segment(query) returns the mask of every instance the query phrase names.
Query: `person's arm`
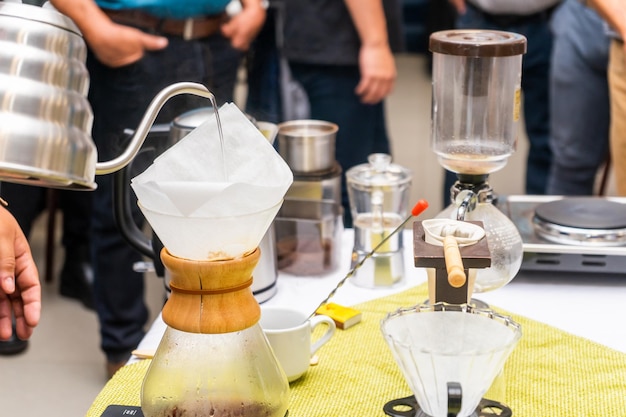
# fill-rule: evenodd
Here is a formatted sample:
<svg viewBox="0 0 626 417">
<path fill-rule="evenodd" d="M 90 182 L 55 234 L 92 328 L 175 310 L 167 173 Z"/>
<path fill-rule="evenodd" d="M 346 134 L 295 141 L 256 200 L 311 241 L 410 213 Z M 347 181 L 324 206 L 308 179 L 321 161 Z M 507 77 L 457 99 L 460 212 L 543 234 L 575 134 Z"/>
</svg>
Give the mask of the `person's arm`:
<svg viewBox="0 0 626 417">
<path fill-rule="evenodd" d="M 111 67 L 121 67 L 137 61 L 141 58 L 146 50 L 158 50 L 167 46 L 167 38 L 148 34 L 137 29 L 112 22 L 93 0 L 51 0 L 52 4 L 58 11 L 72 19 L 81 31 L 86 42 L 100 61 L 104 64 Z"/>
<path fill-rule="evenodd" d="M 39 322 L 41 309 L 41 289 L 38 272 L 32 256 L 28 242 L 16 220 L 4 207 L 0 207 L 0 340 L 8 340 L 12 334 L 12 317 L 15 317 L 16 332 L 18 337 L 23 340 L 28 339 Z"/>
<path fill-rule="evenodd" d="M 609 25 L 621 35 L 622 39 L 626 41 L 626 3 L 624 0 L 590 0 L 586 2 L 597 11 L 606 21 Z M 626 42 L 625 43 L 625 51 L 626 49 Z"/>
<path fill-rule="evenodd" d="M 587 3 L 595 9 L 609 24 L 623 36 L 626 32 L 626 3 L 622 0 L 588 0 Z"/>
<path fill-rule="evenodd" d="M 241 0 L 242 6 L 242 10 L 234 16 L 222 26 L 221 31 L 224 36 L 230 39 L 231 45 L 235 48 L 243 51 L 248 50 L 250 45 L 261 29 L 266 19 L 266 11 L 262 4 L 262 0 Z"/>
<path fill-rule="evenodd" d="M 380 102 L 392 91 L 397 74 L 394 58 L 388 42 L 386 23 L 383 7 L 381 0 L 344 0 L 361 40 L 361 46 L 359 54 L 359 66 L 361 74 L 361 78 L 355 92 L 360 96 L 363 103 L 372 104 Z"/>
<path fill-rule="evenodd" d="M 466 10 L 466 4 L 465 0 L 449 0 L 449 1 L 453 6 L 456 10 L 458 14 L 465 14 Z"/>
</svg>

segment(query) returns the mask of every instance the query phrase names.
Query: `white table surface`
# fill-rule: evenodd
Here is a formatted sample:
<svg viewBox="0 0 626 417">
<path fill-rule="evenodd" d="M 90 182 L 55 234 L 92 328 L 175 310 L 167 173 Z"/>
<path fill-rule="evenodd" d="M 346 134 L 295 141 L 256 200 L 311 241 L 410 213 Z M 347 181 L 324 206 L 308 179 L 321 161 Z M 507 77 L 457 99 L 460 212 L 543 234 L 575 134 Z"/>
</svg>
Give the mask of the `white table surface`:
<svg viewBox="0 0 626 417">
<path fill-rule="evenodd" d="M 474 294 L 476 298 L 515 314 L 521 315 L 588 339 L 622 352 L 626 353 L 626 307 L 626 272 L 622 275 L 609 277 L 589 276 L 570 277 L 563 273 L 533 274 L 521 272 L 507 285 L 497 290 L 486 293 Z M 353 230 L 345 229 L 342 239 L 342 254 L 339 268 L 334 273 L 318 277 L 301 277 L 280 273 L 277 280 L 278 291 L 273 297 L 261 305 L 285 305 L 300 309 L 310 314 L 335 286 L 350 271 L 350 258 L 353 241 Z M 426 269 L 413 267 L 412 231 L 404 231 L 405 279 L 393 288 L 379 289 L 367 289 L 355 286 L 349 279 L 336 293 L 331 301 L 344 305 L 352 305 L 403 291 L 426 281 Z M 166 326 L 159 315 L 140 344 L 139 349 L 152 350 L 156 349 Z M 425 301 L 416 298 L 415 303 Z"/>
</svg>

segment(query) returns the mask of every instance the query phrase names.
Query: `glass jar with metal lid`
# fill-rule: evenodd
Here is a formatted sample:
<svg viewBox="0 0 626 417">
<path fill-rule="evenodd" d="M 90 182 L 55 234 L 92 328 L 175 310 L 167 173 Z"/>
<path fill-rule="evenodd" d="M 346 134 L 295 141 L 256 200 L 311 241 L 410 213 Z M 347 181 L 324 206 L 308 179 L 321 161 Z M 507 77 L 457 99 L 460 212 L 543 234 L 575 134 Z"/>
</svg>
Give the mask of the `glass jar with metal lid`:
<svg viewBox="0 0 626 417">
<path fill-rule="evenodd" d="M 354 266 L 359 262 L 402 223 L 408 212 L 409 191 L 413 175 L 410 170 L 399 165 L 391 163 L 391 155 L 379 154 L 371 154 L 368 159 L 369 163 L 356 166 L 346 172 L 347 186 L 355 234 L 352 261 Z M 369 262 L 365 262 L 353 277 L 353 282 L 358 285 L 370 288 L 391 286 L 401 282 L 404 272 L 402 233 L 397 233 L 378 249 Z"/>
</svg>

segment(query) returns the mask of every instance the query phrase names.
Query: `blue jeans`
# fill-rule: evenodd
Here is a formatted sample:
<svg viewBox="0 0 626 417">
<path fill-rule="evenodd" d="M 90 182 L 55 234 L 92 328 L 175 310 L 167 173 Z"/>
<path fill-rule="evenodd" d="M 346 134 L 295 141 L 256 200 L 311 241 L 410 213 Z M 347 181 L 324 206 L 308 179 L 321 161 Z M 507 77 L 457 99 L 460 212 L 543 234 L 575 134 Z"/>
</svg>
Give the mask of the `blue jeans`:
<svg viewBox="0 0 626 417">
<path fill-rule="evenodd" d="M 344 223 L 346 227 L 351 227 L 352 223 L 345 179 L 346 171 L 359 164 L 367 163 L 368 156 L 373 153 L 385 153 L 390 154 L 390 146 L 385 124 L 384 101 L 374 105 L 362 104 L 354 91 L 360 79 L 360 74 L 358 66 L 325 66 L 290 62 L 292 74 L 305 90 L 309 99 L 311 119 L 323 120 L 336 123 L 339 127 L 336 139 L 336 158 L 343 171 L 342 180 L 342 203 L 344 210 Z"/>
<path fill-rule="evenodd" d="M 246 106 L 246 112 L 257 120 L 278 123 L 283 122 L 280 88 L 279 52 L 276 45 L 276 11 L 269 8 L 264 25 L 252 44 L 247 57 L 247 78 L 248 90 Z"/>
<path fill-rule="evenodd" d="M 607 72 L 610 39 L 606 36 L 602 20 L 594 11 L 585 7 L 577 0 L 566 0 L 555 13 L 552 22 L 554 40 L 551 79 L 551 145 L 553 153 L 553 164 L 548 183 L 548 193 L 556 195 L 593 195 L 596 172 L 607 156 L 609 143 L 609 129 L 610 117 Z"/>
<path fill-rule="evenodd" d="M 125 148 L 124 129 L 136 129 L 150 102 L 161 89 L 176 82 L 189 81 L 202 83 L 215 94 L 218 102 L 232 101 L 237 68 L 241 55 L 231 48 L 227 40 L 217 35 L 208 39 L 195 41 L 184 41 L 180 38 L 170 37 L 168 47 L 162 51 L 148 52 L 139 62 L 120 68 L 110 68 L 103 65 L 90 53 L 87 62 L 91 80 L 89 98 L 94 114 L 93 135 L 98 151 L 100 161 L 108 161 L 119 155 Z M 105 175 L 96 177 L 98 188 L 94 193 L 92 258 L 94 271 L 94 288 L 96 308 L 100 324 L 101 346 L 109 361 L 116 362 L 125 360 L 143 337 L 148 314 L 144 299 L 144 286 L 143 275 L 133 271 L 133 264 L 143 257 L 123 239 L 117 228 L 113 212 L 112 175 Z M 168 123 L 175 117 L 193 108 L 211 106 L 208 100 L 193 95 L 179 95 L 169 100 L 160 112 L 157 119 L 157 123 Z M 144 170 L 148 162 L 142 166 L 134 161 L 131 177 Z M 133 215 L 139 224 L 144 220 L 137 209 Z"/>
<path fill-rule="evenodd" d="M 549 97 L 549 75 L 552 44 L 552 35 L 550 30 L 548 17 L 531 19 L 525 22 L 502 26 L 486 19 L 482 13 L 468 4 L 466 13 L 457 18 L 457 28 L 474 28 L 509 31 L 524 35 L 527 39 L 527 52 L 522 59 L 522 78 L 521 82 L 523 93 L 524 116 L 526 131 L 529 141 L 525 182 L 525 194 L 545 194 L 552 158 L 552 154 L 549 143 L 550 114 Z M 445 205 L 449 204 L 449 189 L 456 179 L 454 174 L 448 172 L 445 179 L 444 200 Z"/>
<path fill-rule="evenodd" d="M 58 190 L 58 208 L 63 212 L 62 233 L 62 243 L 67 255 L 73 253 L 73 249 L 88 248 L 90 243 L 89 227 L 92 197 L 92 193 L 69 190 Z M 2 197 L 11 203 L 7 208 L 14 216 L 28 239 L 34 222 L 46 208 L 48 188 L 10 183 L 2 183 Z"/>
</svg>

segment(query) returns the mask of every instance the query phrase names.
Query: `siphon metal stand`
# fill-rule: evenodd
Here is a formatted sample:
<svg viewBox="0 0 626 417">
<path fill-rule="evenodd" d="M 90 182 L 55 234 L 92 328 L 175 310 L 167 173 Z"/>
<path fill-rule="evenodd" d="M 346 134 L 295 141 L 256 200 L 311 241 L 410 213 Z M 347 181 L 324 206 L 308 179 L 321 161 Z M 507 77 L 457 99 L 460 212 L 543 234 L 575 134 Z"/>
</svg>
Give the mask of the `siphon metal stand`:
<svg viewBox="0 0 626 417">
<path fill-rule="evenodd" d="M 414 263 L 415 267 L 435 268 L 435 299 L 430 301 L 431 303 L 444 302 L 452 304 L 462 304 L 469 303 L 468 296 L 469 279 L 462 286 L 455 288 L 449 284 L 444 254 L 443 247 L 430 244 L 425 241 L 425 232 L 421 221 L 416 221 L 413 225 L 413 233 Z M 477 242 L 477 243 L 459 248 L 460 253 L 463 261 L 464 271 L 467 277 L 469 269 L 488 268 L 491 264 L 491 258 L 486 237 Z M 484 227 L 482 221 L 467 221 L 482 227 Z"/>
</svg>

